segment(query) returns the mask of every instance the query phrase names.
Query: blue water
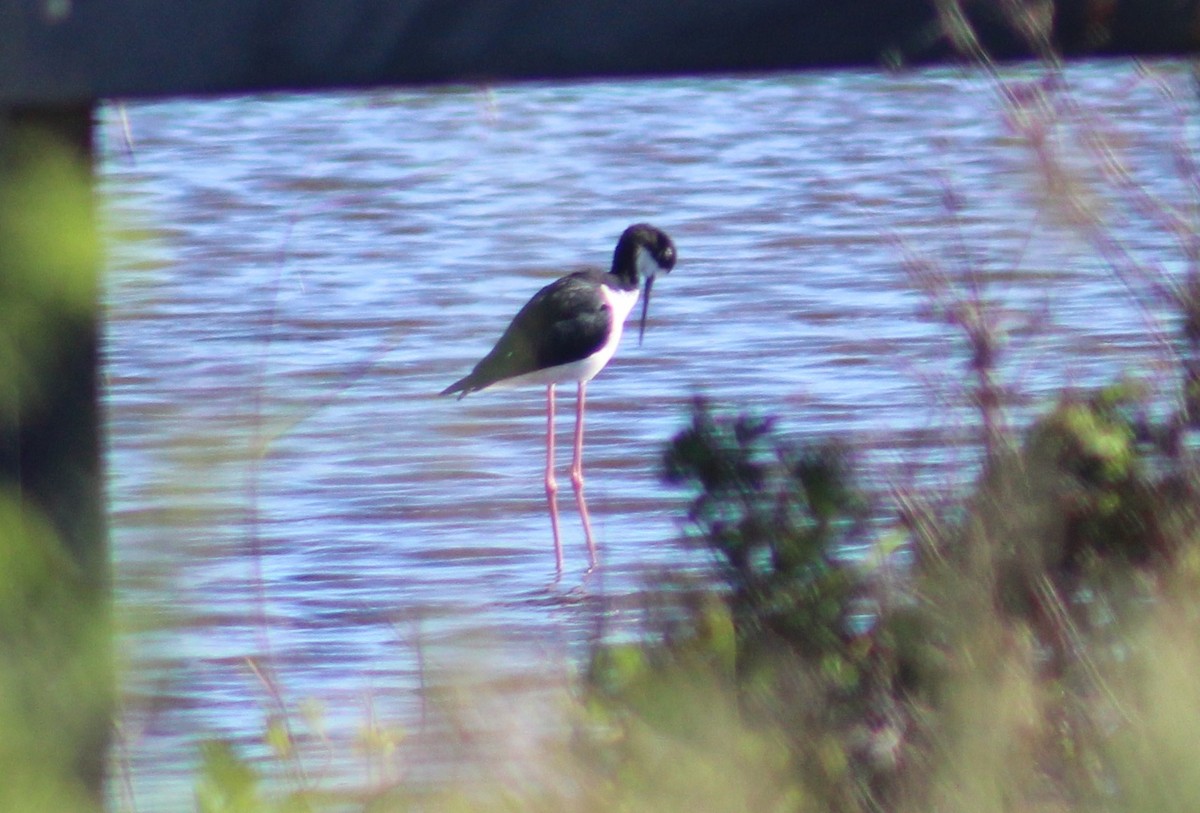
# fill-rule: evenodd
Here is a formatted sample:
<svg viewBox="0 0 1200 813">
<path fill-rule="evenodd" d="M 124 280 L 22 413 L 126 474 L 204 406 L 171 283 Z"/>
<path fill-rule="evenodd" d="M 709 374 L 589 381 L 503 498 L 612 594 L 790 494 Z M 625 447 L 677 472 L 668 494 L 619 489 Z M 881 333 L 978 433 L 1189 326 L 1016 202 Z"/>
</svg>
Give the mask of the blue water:
<svg viewBox="0 0 1200 813">
<path fill-rule="evenodd" d="M 951 70 L 447 89 L 150 102 L 104 108 L 102 178 L 113 240 L 105 355 L 111 510 L 126 676 L 117 806 L 149 810 L 189 798 L 198 740 L 228 738 L 254 758 L 269 754 L 263 735 L 280 702 L 303 741 L 305 783 L 336 788 L 408 777 L 436 783 L 457 774 L 463 757 L 431 721 L 421 687 L 435 678 L 500 685 L 527 699 L 552 690 L 595 637 L 634 633 L 642 613 L 641 589 L 665 572 L 703 574 L 705 557 L 678 543 L 686 495 L 660 484 L 660 454 L 694 396 L 783 416 L 782 428 L 800 438 L 838 434 L 851 442 L 878 485 L 950 487 L 970 476 L 977 452 L 964 342 L 909 272 L 952 300 L 977 281 L 1008 336 L 1001 367 L 1014 423 L 1041 409 L 1058 386 L 1095 384 L 1124 369 L 1162 383 L 1168 322 L 1154 285 L 1184 269 L 1179 243 L 1154 214 L 1166 205 L 1195 222 L 1194 179 L 1181 167 L 1197 105 L 1185 67 L 1098 63 L 1071 68 L 1053 114 L 1005 109 L 992 79 Z M 604 566 L 591 575 L 569 488 L 560 498 L 568 568 L 557 582 L 542 489 L 544 402 L 541 390 L 477 394 L 460 402 L 434 395 L 472 367 L 531 293 L 569 268 L 606 263 L 623 226 L 645 219 L 671 233 L 681 256 L 675 272 L 657 282 L 644 346 L 628 335 L 615 361 L 589 387 L 588 498 Z M 367 720 L 408 732 L 394 755 L 356 757 L 355 742 Z M 573 397 L 560 395 L 560 482 L 566 482 Z M 470 724 L 480 736 L 511 737 L 513 724 L 478 715 Z M 1042 153 L 1011 122 L 1041 115 Z M 1124 254 L 1104 253 L 1084 227 L 1097 221 Z M 1040 72 L 1018 67 L 1006 79 L 1025 88 Z"/>
</svg>

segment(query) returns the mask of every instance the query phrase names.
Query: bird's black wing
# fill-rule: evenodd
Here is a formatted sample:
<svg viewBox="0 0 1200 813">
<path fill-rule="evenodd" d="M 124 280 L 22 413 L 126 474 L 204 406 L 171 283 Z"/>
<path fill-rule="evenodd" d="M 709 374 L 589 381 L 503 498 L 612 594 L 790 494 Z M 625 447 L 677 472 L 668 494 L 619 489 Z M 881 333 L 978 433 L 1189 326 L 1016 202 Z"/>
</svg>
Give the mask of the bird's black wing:
<svg viewBox="0 0 1200 813">
<path fill-rule="evenodd" d="M 605 274 L 597 270 L 586 270 L 565 276 L 546 286 L 531 298 L 514 318 L 495 346 L 468 375 L 443 391 L 443 395 L 461 393 L 460 397 L 500 381 L 538 370 L 578 361 L 588 357 L 602 346 L 612 325 L 612 310 L 599 294 L 599 284 Z"/>
</svg>

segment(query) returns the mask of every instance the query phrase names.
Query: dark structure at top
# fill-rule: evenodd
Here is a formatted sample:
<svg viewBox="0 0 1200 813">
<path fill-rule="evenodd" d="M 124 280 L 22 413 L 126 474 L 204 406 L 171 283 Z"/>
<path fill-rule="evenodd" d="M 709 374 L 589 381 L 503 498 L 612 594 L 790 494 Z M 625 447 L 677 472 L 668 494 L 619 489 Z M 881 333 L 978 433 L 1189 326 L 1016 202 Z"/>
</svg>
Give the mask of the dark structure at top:
<svg viewBox="0 0 1200 813">
<path fill-rule="evenodd" d="M 1181 53 L 1193 49 L 1200 35 L 1196 0 L 763 0 L 275 0 L 199 0 L 181 3 L 157 0 L 0 0 L 0 105 L 73 104 L 103 98 L 447 82 L 764 71 L 859 65 L 901 65 L 944 59 L 954 54 L 952 20 L 962 10 L 989 53 L 1000 58 L 1037 54 L 1040 42 L 1065 55 Z"/>
</svg>

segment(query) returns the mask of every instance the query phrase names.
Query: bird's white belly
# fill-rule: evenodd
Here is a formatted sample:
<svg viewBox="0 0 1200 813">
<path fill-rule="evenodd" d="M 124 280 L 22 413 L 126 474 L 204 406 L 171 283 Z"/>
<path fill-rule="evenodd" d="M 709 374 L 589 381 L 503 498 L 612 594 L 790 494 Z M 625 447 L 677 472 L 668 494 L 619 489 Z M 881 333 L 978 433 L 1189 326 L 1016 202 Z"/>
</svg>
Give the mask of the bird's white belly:
<svg viewBox="0 0 1200 813">
<path fill-rule="evenodd" d="M 606 340 L 597 351 L 585 359 L 532 372 L 499 381 L 487 389 L 503 389 L 531 385 L 543 385 L 573 383 L 591 381 L 609 362 L 615 353 L 623 334 L 623 326 L 639 297 L 639 290 L 621 291 L 602 286 L 599 290 L 612 311 L 612 329 Z"/>
</svg>

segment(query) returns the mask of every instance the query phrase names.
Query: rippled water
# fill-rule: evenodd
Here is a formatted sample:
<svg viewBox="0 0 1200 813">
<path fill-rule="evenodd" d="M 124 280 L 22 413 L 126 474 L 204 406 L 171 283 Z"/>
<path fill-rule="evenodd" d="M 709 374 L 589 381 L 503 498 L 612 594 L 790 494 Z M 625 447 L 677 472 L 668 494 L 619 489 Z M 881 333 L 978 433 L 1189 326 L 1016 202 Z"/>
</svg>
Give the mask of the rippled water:
<svg viewBox="0 0 1200 813">
<path fill-rule="evenodd" d="M 115 237 L 106 346 L 113 540 L 127 664 L 121 796 L 143 810 L 165 798 L 186 799 L 199 739 L 228 738 L 259 755 L 272 698 L 246 659 L 257 658 L 295 720 L 323 707 L 321 729 L 342 756 L 370 717 L 415 731 L 423 710 L 419 688 L 437 666 L 466 662 L 531 694 L 596 635 L 636 627 L 644 579 L 662 569 L 699 571 L 703 558 L 676 543 L 685 496 L 659 484 L 659 454 L 695 395 L 784 415 L 784 429 L 801 437 L 845 433 L 884 483 L 945 482 L 971 474 L 964 343 L 932 315 L 905 268 L 907 254 L 959 281 L 982 279 L 1011 333 L 1002 368 L 1016 419 L 1041 407 L 1056 386 L 1103 381 L 1119 370 L 1152 371 L 1162 363 L 1159 312 L 1135 306 L 1152 291 L 1145 279 L 1123 280 L 1082 234 L 1067 202 L 1082 199 L 1135 259 L 1171 273 L 1183 263 L 1174 241 L 1130 191 L 1101 182 L 1098 142 L 1113 148 L 1134 181 L 1191 215 L 1191 182 L 1176 160 L 1197 109 L 1190 76 L 1182 66 L 1160 65 L 1151 76 L 1120 62 L 1073 67 L 1065 96 L 1083 107 L 1048 139 L 1072 171 L 1048 186 L 1034 150 L 1012 133 L 991 80 L 954 71 L 546 85 L 135 103 L 126 108 L 132 142 L 124 143 L 118 108 L 104 110 L 102 176 Z M 585 577 L 586 552 L 568 488 L 560 499 L 568 570 L 556 584 L 542 489 L 544 399 L 540 390 L 477 394 L 461 402 L 434 396 L 483 355 L 521 304 L 543 284 L 577 264 L 606 264 L 622 227 L 646 219 L 675 237 L 681 261 L 657 286 L 644 346 L 628 335 L 615 361 L 590 386 L 587 450 L 590 505 L 604 567 Z M 369 771 L 329 756 L 330 782 L 367 782 Z M 560 450 L 564 483 L 573 398 L 560 396 Z M 451 760 L 427 743 L 414 759 L 434 778 Z"/>
</svg>

